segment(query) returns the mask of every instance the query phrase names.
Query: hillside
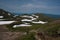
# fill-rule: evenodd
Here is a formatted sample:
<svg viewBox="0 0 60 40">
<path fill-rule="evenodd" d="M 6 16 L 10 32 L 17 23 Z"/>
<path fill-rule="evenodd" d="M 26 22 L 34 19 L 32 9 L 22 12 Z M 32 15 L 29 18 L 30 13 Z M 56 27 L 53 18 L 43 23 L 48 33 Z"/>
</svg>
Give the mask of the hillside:
<svg viewBox="0 0 60 40">
<path fill-rule="evenodd" d="M 55 18 L 52 18 L 42 13 L 34 13 L 34 14 L 20 14 L 20 15 L 15 15 L 13 13 L 10 13 L 11 12 L 5 11 L 6 10 L 0 9 L 0 31 L 1 32 L 0 35 L 2 36 L 3 35 L 3 37 L 6 37 L 6 38 L 3 38 L 3 40 L 8 40 L 9 39 L 10 40 L 11 37 L 11 40 L 15 40 L 15 38 L 16 38 L 16 40 L 37 40 L 37 38 L 38 38 L 42 40 L 44 39 L 44 40 L 47 40 L 48 39 L 49 40 L 50 37 L 50 40 L 53 40 L 54 39 L 55 40 L 55 38 L 57 38 L 56 40 L 59 40 L 60 37 L 60 19 L 55 19 Z M 20 37 L 20 32 L 22 34 Z M 2 33 L 3 31 L 4 33 Z M 6 35 L 7 33 L 8 35 Z M 15 35 L 16 37 L 14 37 Z M 17 32 L 19 32 L 17 33 Z M 52 39 L 52 38 L 54 38 Z M 4 35 L 5 35 L 5 36 Z M 19 36 L 18 36 L 19 35 Z M 22 35 L 23 35 L 23 36 Z M 8 37 L 9 36 L 9 37 Z M 17 37 L 17 38 L 16 37 Z"/>
<path fill-rule="evenodd" d="M 60 40 L 60 20 L 56 20 L 54 21 L 49 23 L 45 25 L 40 28 L 39 29 L 37 35 L 39 39 L 41 38 L 43 40 Z"/>
<path fill-rule="evenodd" d="M 12 19 L 14 15 L 11 13 L 2 9 L 0 9 L 0 19 L 7 19 L 5 20 L 10 19 L 11 20 Z"/>
</svg>

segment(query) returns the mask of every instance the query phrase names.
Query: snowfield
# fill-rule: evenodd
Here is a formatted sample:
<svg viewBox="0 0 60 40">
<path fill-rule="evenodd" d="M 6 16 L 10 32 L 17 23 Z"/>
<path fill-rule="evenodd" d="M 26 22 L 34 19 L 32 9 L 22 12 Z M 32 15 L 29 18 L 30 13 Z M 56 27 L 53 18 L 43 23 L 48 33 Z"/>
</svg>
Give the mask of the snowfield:
<svg viewBox="0 0 60 40">
<path fill-rule="evenodd" d="M 10 24 L 14 22 L 17 22 L 15 21 L 0 21 L 0 25 Z"/>
</svg>

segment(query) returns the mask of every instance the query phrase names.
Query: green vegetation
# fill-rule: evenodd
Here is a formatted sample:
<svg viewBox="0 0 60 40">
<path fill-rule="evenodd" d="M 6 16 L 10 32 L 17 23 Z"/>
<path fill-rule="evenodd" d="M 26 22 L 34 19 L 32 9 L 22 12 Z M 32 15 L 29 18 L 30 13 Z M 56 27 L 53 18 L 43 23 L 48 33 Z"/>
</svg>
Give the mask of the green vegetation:
<svg viewBox="0 0 60 40">
<path fill-rule="evenodd" d="M 56 19 L 54 19 L 44 15 L 44 13 L 36 13 L 35 15 L 39 16 L 38 20 L 45 21 L 51 22 L 52 21 Z"/>
<path fill-rule="evenodd" d="M 34 36 L 36 34 L 34 33 L 30 33 L 30 34 L 23 36 L 17 39 L 18 40 L 36 40 Z"/>
<path fill-rule="evenodd" d="M 48 35 L 53 36 L 54 35 L 55 36 L 60 34 L 60 21 L 58 20 L 56 21 L 54 21 L 49 23 L 42 26 L 39 30 L 39 31 L 43 30 L 41 31 Z M 58 21 L 59 21 L 59 22 L 58 23 Z"/>
<path fill-rule="evenodd" d="M 10 24 L 12 25 L 7 25 L 7 28 L 11 31 L 21 31 L 26 32 L 32 30 L 36 30 L 44 25 L 42 24 L 32 24 L 32 26 L 30 27 L 21 27 L 13 28 L 13 25 L 15 24 Z"/>
</svg>

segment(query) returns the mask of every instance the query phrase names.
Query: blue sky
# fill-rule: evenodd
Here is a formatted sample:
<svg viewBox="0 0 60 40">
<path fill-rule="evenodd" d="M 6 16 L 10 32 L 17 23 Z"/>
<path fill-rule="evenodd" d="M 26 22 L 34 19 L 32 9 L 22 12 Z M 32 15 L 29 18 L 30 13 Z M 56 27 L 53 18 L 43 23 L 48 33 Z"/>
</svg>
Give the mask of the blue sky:
<svg viewBox="0 0 60 40">
<path fill-rule="evenodd" d="M 0 0 L 0 8 L 6 10 L 10 12 L 19 13 L 42 13 L 55 14 L 60 15 L 60 0 Z"/>
</svg>

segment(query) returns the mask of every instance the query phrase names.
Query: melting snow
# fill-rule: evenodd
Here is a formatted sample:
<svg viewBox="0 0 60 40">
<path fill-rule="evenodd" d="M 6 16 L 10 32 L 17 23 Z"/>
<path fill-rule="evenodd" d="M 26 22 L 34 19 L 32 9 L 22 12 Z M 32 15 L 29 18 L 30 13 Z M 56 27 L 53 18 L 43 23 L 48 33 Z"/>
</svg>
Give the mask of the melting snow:
<svg viewBox="0 0 60 40">
<path fill-rule="evenodd" d="M 40 16 L 33 15 L 31 16 L 35 16 L 37 18 Z"/>
<path fill-rule="evenodd" d="M 19 15 L 15 15 L 12 17 L 17 17 Z"/>
<path fill-rule="evenodd" d="M 0 18 L 3 18 L 3 16 L 0 16 Z"/>
<path fill-rule="evenodd" d="M 8 15 L 11 15 L 9 12 Z"/>
<path fill-rule="evenodd" d="M 39 22 L 32 21 L 32 23 L 34 23 L 38 24 L 39 23 L 40 24 L 44 24 L 48 22 L 38 21 Z"/>
<path fill-rule="evenodd" d="M 23 21 L 27 21 L 31 22 L 33 20 L 25 19 L 20 20 Z"/>
<path fill-rule="evenodd" d="M 16 21 L 0 21 L 0 25 L 11 24 L 12 23 Z"/>
<path fill-rule="evenodd" d="M 24 26 L 29 27 L 33 25 L 31 25 L 25 24 L 22 24 L 18 25 L 14 25 L 13 28 L 20 27 L 26 27 Z"/>
<path fill-rule="evenodd" d="M 39 16 L 36 16 L 37 19 Z"/>
<path fill-rule="evenodd" d="M 26 21 L 27 22 L 31 22 L 37 24 L 44 24 L 48 22 L 46 22 L 40 21 L 40 20 L 36 22 L 37 21 L 32 21 L 34 20 L 38 20 L 36 19 L 40 16 L 32 15 L 32 16 L 25 15 L 20 17 L 24 17 L 30 18 L 32 19 L 22 19 L 21 21 L 25 24 L 14 25 L 13 28 L 20 27 L 28 27 L 33 26 L 29 24 L 31 23 L 24 23 Z M 0 25 L 9 24 L 14 23 L 12 22 L 17 22 L 15 21 L 0 21 Z M 3 16 L 0 16 L 0 18 L 3 18 Z M 15 15 L 14 17 L 18 16 L 19 15 Z M 1 20 L 6 20 L 4 19 L 0 19 Z M 10 15 L 9 13 L 8 15 Z M 34 18 L 35 17 L 37 18 Z"/>
<path fill-rule="evenodd" d="M 20 16 L 23 17 L 32 18 L 34 17 L 30 16 L 24 15 L 25 16 Z"/>
<path fill-rule="evenodd" d="M 25 19 L 22 20 L 24 21 L 30 21 L 35 20 L 39 17 L 35 15 L 30 16 L 26 15 L 20 17 L 24 17 L 31 18 L 31 20 Z M 32 17 L 35 16 L 37 18 Z"/>
<path fill-rule="evenodd" d="M 36 20 L 38 18 L 33 18 L 30 20 Z"/>
</svg>

